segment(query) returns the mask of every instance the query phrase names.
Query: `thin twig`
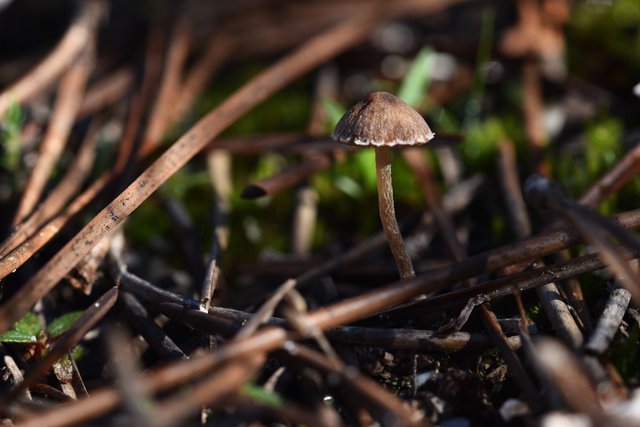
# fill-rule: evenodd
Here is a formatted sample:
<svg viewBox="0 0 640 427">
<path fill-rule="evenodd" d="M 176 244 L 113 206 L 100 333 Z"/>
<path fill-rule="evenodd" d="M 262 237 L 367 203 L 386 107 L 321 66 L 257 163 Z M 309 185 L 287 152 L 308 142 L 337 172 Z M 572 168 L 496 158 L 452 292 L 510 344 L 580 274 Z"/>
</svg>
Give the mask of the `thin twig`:
<svg viewBox="0 0 640 427">
<path fill-rule="evenodd" d="M 20 369 L 17 365 L 13 358 L 9 355 L 5 355 L 3 359 L 6 367 L 9 372 L 13 378 L 14 386 L 17 386 L 24 381 L 24 377 Z M 28 388 L 24 388 L 24 394 L 27 399 L 31 400 L 32 398 L 31 394 Z"/>
<path fill-rule="evenodd" d="M 567 305 L 562 298 L 561 294 L 555 282 L 551 282 L 538 287 L 536 291 L 541 304 L 549 320 L 562 341 L 574 348 L 578 348 L 583 344 L 584 338 L 579 326 L 576 323 Z"/>
<path fill-rule="evenodd" d="M 87 256 L 81 260 L 67 276 L 67 279 L 71 286 L 82 291 L 86 295 L 90 295 L 94 284 L 100 276 L 99 270 L 108 252 L 109 243 L 109 239 L 105 237 L 98 245 L 94 246 Z"/>
<path fill-rule="evenodd" d="M 17 247 L 22 244 L 31 236 L 48 220 L 65 206 L 73 194 L 77 192 L 88 175 L 92 167 L 96 152 L 95 143 L 99 135 L 100 126 L 94 121 L 84 138 L 74 162 L 60 182 L 56 187 L 39 206 L 36 211 L 23 222 L 17 226 L 10 236 L 3 242 L 0 248 L 0 258 L 5 256 Z"/>
<path fill-rule="evenodd" d="M 454 332 L 445 336 L 439 335 L 436 331 L 386 328 L 371 328 L 352 326 L 342 326 L 327 331 L 327 337 L 332 341 L 346 344 L 389 349 L 410 350 L 421 352 L 455 352 L 459 351 L 474 352 L 481 352 L 495 346 L 494 342 L 483 333 Z M 510 347 L 514 350 L 520 349 L 520 340 L 518 336 L 511 336 L 506 339 Z"/>
<path fill-rule="evenodd" d="M 595 386 L 587 374 L 585 368 L 578 359 L 559 343 L 548 338 L 542 338 L 535 345 L 535 351 L 538 360 L 568 407 L 572 411 L 586 414 L 594 421 L 594 425 L 603 425 L 598 422 L 603 413 Z"/>
<path fill-rule="evenodd" d="M 152 420 L 148 406 L 143 403 L 149 398 L 137 388 L 134 379 L 139 374 L 141 370 L 137 360 L 132 355 L 132 338 L 127 336 L 123 329 L 109 328 L 107 331 L 107 342 L 110 355 L 110 360 L 114 368 L 116 379 L 117 377 L 116 385 L 119 389 L 123 397 L 125 407 L 131 415 L 134 425 L 142 427 L 156 427 L 156 425 Z"/>
<path fill-rule="evenodd" d="M 48 125 L 46 133 L 40 145 L 38 157 L 27 182 L 21 200 L 14 218 L 13 225 L 21 223 L 27 215 L 31 213 L 40 198 L 50 174 L 63 151 L 69 137 L 72 126 L 75 121 L 89 76 L 93 68 L 94 56 L 93 46 L 88 46 L 69 70 L 62 77 L 52 115 Z"/>
<path fill-rule="evenodd" d="M 580 197 L 579 202 L 585 206 L 595 208 L 609 196 L 615 193 L 626 183 L 638 174 L 640 170 L 640 145 L 638 145 L 631 150 L 606 173 L 600 178 Z"/>
<path fill-rule="evenodd" d="M 78 112 L 79 118 L 90 116 L 114 104 L 125 96 L 130 90 L 134 82 L 134 74 L 131 68 L 126 67 L 122 67 L 87 87 L 86 93 Z"/>
<path fill-rule="evenodd" d="M 105 173 L 78 196 L 74 201 L 69 204 L 65 210 L 53 218 L 44 225 L 28 239 L 2 258 L 0 258 L 0 279 L 13 272 L 22 265 L 36 253 L 59 232 L 70 219 L 88 205 L 98 194 L 102 192 L 112 177 L 112 173 Z"/>
<path fill-rule="evenodd" d="M 208 48 L 199 60 L 187 73 L 179 90 L 178 98 L 172 110 L 171 123 L 175 123 L 183 119 L 184 117 L 191 108 L 208 81 L 210 81 L 215 74 L 218 68 L 225 62 L 232 50 L 232 44 L 226 37 L 218 36 L 214 36 L 208 43 Z"/>
<path fill-rule="evenodd" d="M 186 12 L 182 12 L 174 27 L 165 61 L 163 75 L 155 102 L 142 141 L 141 152 L 145 153 L 150 151 L 159 144 L 166 131 L 173 122 L 171 118 L 174 101 L 180 89 L 180 83 L 184 65 L 188 56 L 191 42 L 191 30 Z"/>
<path fill-rule="evenodd" d="M 585 351 L 598 356 L 603 354 L 608 348 L 619 328 L 628 306 L 631 298 L 630 292 L 623 288 L 617 287 L 612 290 L 602 314 L 592 334 L 584 347 Z"/>
<path fill-rule="evenodd" d="M 311 185 L 304 185 L 297 190 L 296 199 L 296 203 L 292 228 L 292 251 L 294 255 L 301 257 L 309 256 L 313 240 L 317 215 L 317 211 L 318 193 Z"/>
<path fill-rule="evenodd" d="M 122 292 L 120 296 L 119 300 L 124 308 L 127 319 L 132 328 L 144 338 L 154 352 L 158 354 L 162 359 L 166 360 L 187 359 L 186 355 L 164 331 L 150 318 L 146 309 L 138 300 L 134 295 L 128 292 Z"/>
<path fill-rule="evenodd" d="M 224 150 L 214 150 L 206 153 L 207 168 L 215 196 L 213 209 L 215 226 L 214 232 L 222 250 L 227 248 L 230 237 L 230 227 L 229 223 L 231 208 L 231 199 L 233 188 L 231 166 L 231 158 L 230 153 Z"/>
<path fill-rule="evenodd" d="M 292 326 L 294 330 L 302 336 L 312 338 L 315 340 L 319 347 L 330 360 L 337 364 L 339 363 L 339 357 L 327 339 L 323 331 L 318 328 L 307 320 L 306 314 L 308 314 L 307 305 L 303 297 L 293 288 L 286 296 L 287 306 L 283 309 L 283 314 L 288 323 Z"/>
<path fill-rule="evenodd" d="M 498 147 L 498 160 L 497 164 L 499 172 L 500 182 L 505 199 L 506 212 L 507 216 L 511 223 L 511 228 L 518 239 L 523 239 L 529 237 L 532 233 L 532 229 L 520 185 L 514 145 L 510 140 L 502 140 Z"/>
<path fill-rule="evenodd" d="M 220 273 L 219 259 L 220 255 L 220 245 L 216 226 L 214 226 L 214 231 L 211 235 L 212 243 L 206 270 L 205 278 L 204 278 L 200 295 L 200 303 L 205 312 L 209 310 L 213 296 L 217 286 Z"/>
<path fill-rule="evenodd" d="M 14 101 L 20 104 L 25 103 L 43 91 L 49 89 L 60 75 L 71 65 L 78 55 L 87 45 L 94 36 L 98 23 L 107 11 L 105 2 L 100 0 L 79 2 L 80 9 L 67 31 L 61 40 L 45 59 L 29 73 L 0 93 L 0 117 L 3 117 L 7 110 Z"/>
<path fill-rule="evenodd" d="M 89 396 L 86 386 L 83 380 L 75 359 L 73 356 L 71 351 L 67 351 L 67 356 L 73 372 L 72 383 L 74 390 L 76 390 L 76 394 L 81 398 L 85 398 Z"/>
<path fill-rule="evenodd" d="M 270 177 L 259 180 L 250 184 L 243 189 L 241 196 L 246 199 L 254 199 L 275 194 L 291 187 L 297 184 L 318 172 L 329 168 L 332 164 L 331 156 L 319 154 L 318 155 L 310 156 L 299 163 L 293 166 L 287 168 Z"/>
</svg>

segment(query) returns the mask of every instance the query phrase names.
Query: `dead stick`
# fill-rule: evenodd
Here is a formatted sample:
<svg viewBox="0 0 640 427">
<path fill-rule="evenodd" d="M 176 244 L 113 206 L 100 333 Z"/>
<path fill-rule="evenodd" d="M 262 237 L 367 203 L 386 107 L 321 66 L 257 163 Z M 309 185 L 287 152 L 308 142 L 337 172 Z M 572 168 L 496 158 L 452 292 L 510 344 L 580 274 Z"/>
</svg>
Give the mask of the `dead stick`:
<svg viewBox="0 0 640 427">
<path fill-rule="evenodd" d="M 310 156 L 294 166 L 288 167 L 274 175 L 252 183 L 242 190 L 241 197 L 247 199 L 256 199 L 265 196 L 272 195 L 291 187 L 295 185 L 319 171 L 327 169 L 332 163 L 331 157 L 327 155 L 316 155 Z"/>
<path fill-rule="evenodd" d="M 88 46 L 76 62 L 65 74 L 60 83 L 58 93 L 53 112 L 39 150 L 38 157 L 27 182 L 18 208 L 13 221 L 14 225 L 21 223 L 33 210 L 41 196 L 49 176 L 65 147 L 82 100 L 86 83 L 93 68 L 94 54 L 92 47 Z"/>
<path fill-rule="evenodd" d="M 71 196 L 78 191 L 91 169 L 96 153 L 95 146 L 95 142 L 98 136 L 99 125 L 94 121 L 86 135 L 77 154 L 76 159 L 60 182 L 55 188 L 40 205 L 36 211 L 25 220 L 22 224 L 18 225 L 11 235 L 4 241 L 0 247 L 0 259 L 22 244 L 37 231 L 37 229 L 59 211 L 62 207 L 66 205 Z"/>
<path fill-rule="evenodd" d="M 150 104 L 161 74 L 166 39 L 164 34 L 165 28 L 163 19 L 159 19 L 152 27 L 149 33 L 145 50 L 143 79 L 140 87 L 132 98 L 124 131 L 113 170 L 118 174 L 125 172 L 128 162 L 136 156 L 139 158 L 144 156 L 137 152 L 136 153 L 139 128 L 144 124 L 144 115 L 147 110 L 147 105 Z"/>
<path fill-rule="evenodd" d="M 207 50 L 200 59 L 187 74 L 182 85 L 179 90 L 178 98 L 175 104 L 171 118 L 173 124 L 182 119 L 192 106 L 195 100 L 200 94 L 202 90 L 215 73 L 218 68 L 222 65 L 232 51 L 230 42 L 225 38 L 215 36 L 209 42 L 209 46 Z"/>
<path fill-rule="evenodd" d="M 604 354 L 608 349 L 621 323 L 630 301 L 631 297 L 630 292 L 625 289 L 620 287 L 615 287 L 612 291 L 606 304 L 602 314 L 593 333 L 585 345 L 585 351 L 598 356 Z"/>
<path fill-rule="evenodd" d="M 119 302 L 131 327 L 148 343 L 150 347 L 161 359 L 165 360 L 188 359 L 184 353 L 175 343 L 149 315 L 146 309 L 133 294 L 125 292 L 120 295 Z"/>
<path fill-rule="evenodd" d="M 134 83 L 134 74 L 132 69 L 128 67 L 124 67 L 117 70 L 88 87 L 84 98 L 78 112 L 78 117 L 82 118 L 94 114 L 115 103 L 129 93 Z"/>
<path fill-rule="evenodd" d="M 86 46 L 88 39 L 92 37 L 99 21 L 106 11 L 105 2 L 99 1 L 87 1 L 79 3 L 81 8 L 77 16 L 59 43 L 47 57 L 27 75 L 0 93 L 0 117 L 2 117 L 13 102 L 24 103 L 53 85 L 56 80 L 74 60 L 82 49 Z"/>
<path fill-rule="evenodd" d="M 180 90 L 180 81 L 182 77 L 182 69 L 187 59 L 191 42 L 191 31 L 186 13 L 182 13 L 175 24 L 166 57 L 163 74 L 157 96 L 150 115 L 142 142 L 141 152 L 149 152 L 158 145 L 166 131 L 173 122 L 171 119 L 173 103 Z"/>
<path fill-rule="evenodd" d="M 95 196 L 101 192 L 110 181 L 114 174 L 108 172 L 103 175 L 84 191 L 62 212 L 43 225 L 38 232 L 34 232 L 31 237 L 22 243 L 8 254 L 0 259 L 0 279 L 4 278 L 22 265 L 57 234 L 68 221 L 76 214 L 86 207 L 87 204 L 93 200 Z"/>
</svg>

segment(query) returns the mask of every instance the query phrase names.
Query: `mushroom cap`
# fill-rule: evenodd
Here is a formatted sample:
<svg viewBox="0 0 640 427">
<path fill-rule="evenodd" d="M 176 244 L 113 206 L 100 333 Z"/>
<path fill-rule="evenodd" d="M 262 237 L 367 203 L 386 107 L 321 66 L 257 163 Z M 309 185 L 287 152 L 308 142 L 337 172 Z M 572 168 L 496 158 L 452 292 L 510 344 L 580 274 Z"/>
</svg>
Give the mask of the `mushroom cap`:
<svg viewBox="0 0 640 427">
<path fill-rule="evenodd" d="M 389 93 L 380 91 L 371 93 L 363 100 L 353 106 L 340 120 L 337 124 L 332 135 L 332 139 L 346 144 L 360 146 L 372 146 L 419 145 L 429 142 L 435 135 L 431 130 L 422 116 L 415 110 L 397 97 Z"/>
</svg>

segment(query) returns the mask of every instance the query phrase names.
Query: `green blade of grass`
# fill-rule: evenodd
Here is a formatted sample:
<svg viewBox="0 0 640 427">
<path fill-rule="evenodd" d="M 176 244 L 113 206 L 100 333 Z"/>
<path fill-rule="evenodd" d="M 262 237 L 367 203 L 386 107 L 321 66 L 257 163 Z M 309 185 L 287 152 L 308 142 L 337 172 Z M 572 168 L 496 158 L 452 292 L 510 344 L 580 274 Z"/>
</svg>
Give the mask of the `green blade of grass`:
<svg viewBox="0 0 640 427">
<path fill-rule="evenodd" d="M 412 107 L 417 108 L 423 101 L 427 87 L 430 81 L 429 71 L 434 55 L 434 51 L 429 47 L 424 47 L 417 54 L 403 80 L 397 93 L 397 96 Z"/>
</svg>

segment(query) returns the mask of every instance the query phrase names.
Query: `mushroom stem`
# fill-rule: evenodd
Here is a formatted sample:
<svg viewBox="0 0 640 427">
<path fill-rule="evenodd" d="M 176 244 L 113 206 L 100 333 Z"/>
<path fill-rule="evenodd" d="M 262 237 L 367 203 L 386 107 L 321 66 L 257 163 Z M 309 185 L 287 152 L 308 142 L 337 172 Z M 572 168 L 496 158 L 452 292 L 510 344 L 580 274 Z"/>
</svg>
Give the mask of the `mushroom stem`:
<svg viewBox="0 0 640 427">
<path fill-rule="evenodd" d="M 375 152 L 379 210 L 382 226 L 401 277 L 403 279 L 415 277 L 415 273 L 412 264 L 411 260 L 408 254 L 396 219 L 393 195 L 391 167 L 392 152 L 390 147 L 376 147 Z"/>
</svg>

